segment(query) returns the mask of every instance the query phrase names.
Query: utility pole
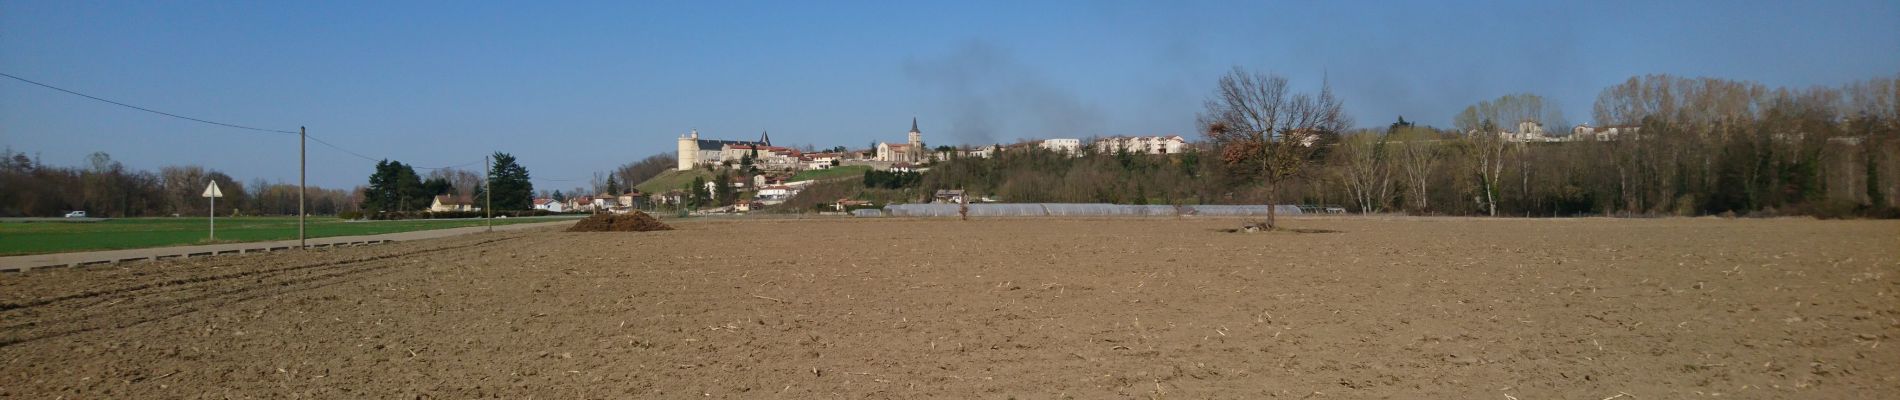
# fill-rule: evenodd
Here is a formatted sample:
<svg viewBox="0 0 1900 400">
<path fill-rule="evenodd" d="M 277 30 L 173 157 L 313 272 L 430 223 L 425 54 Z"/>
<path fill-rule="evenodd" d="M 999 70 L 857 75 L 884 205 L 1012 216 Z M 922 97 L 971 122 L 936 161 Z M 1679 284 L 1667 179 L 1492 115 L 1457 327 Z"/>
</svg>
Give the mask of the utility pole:
<svg viewBox="0 0 1900 400">
<path fill-rule="evenodd" d="M 486 182 L 487 190 L 484 190 L 485 204 L 485 209 L 487 217 L 487 232 L 492 232 L 493 224 L 492 191 L 493 191 L 492 182 L 496 171 L 495 167 L 491 163 L 489 155 L 484 155 L 484 164 L 487 168 L 486 175 Z"/>
<path fill-rule="evenodd" d="M 299 249 L 306 248 L 306 232 L 305 227 L 306 221 L 306 197 L 307 187 L 306 179 L 307 165 L 306 154 L 307 132 L 305 127 L 300 127 L 300 139 L 299 152 L 300 158 L 299 189 L 299 223 L 298 227 L 299 245 Z"/>
</svg>

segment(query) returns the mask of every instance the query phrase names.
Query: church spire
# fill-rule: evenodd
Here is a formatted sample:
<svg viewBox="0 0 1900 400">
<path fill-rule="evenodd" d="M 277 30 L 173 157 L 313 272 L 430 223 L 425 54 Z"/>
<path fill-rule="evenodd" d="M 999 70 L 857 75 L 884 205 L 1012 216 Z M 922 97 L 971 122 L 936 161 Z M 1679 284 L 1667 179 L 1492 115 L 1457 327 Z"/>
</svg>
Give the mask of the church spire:
<svg viewBox="0 0 1900 400">
<path fill-rule="evenodd" d="M 917 120 L 914 116 L 913 119 L 913 124 L 912 128 L 909 132 L 920 132 L 919 128 L 918 127 Z"/>
<path fill-rule="evenodd" d="M 763 131 L 762 129 L 762 133 L 760 141 L 763 145 L 769 146 L 771 145 L 769 137 L 769 131 Z"/>
</svg>

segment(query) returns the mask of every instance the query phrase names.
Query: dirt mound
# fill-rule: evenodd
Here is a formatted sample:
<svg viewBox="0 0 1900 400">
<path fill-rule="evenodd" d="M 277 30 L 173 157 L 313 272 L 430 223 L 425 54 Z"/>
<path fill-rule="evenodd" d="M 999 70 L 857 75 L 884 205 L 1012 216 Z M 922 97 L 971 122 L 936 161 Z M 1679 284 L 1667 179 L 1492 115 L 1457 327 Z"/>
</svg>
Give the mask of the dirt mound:
<svg viewBox="0 0 1900 400">
<path fill-rule="evenodd" d="M 643 212 L 635 211 L 627 214 L 601 214 L 588 217 L 579 221 L 566 231 L 570 232 L 637 232 L 670 230 L 674 228 Z"/>
</svg>

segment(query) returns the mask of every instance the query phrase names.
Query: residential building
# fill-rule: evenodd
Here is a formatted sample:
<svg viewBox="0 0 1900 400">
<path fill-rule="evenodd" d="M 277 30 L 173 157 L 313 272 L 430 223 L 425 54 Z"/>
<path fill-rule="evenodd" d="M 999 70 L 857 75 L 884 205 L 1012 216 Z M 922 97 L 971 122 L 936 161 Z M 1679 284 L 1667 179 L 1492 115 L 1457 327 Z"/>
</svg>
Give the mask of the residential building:
<svg viewBox="0 0 1900 400">
<path fill-rule="evenodd" d="M 539 210 L 557 213 L 565 212 L 567 208 L 564 202 L 558 201 L 551 198 L 538 198 L 533 200 L 534 204 L 534 209 Z"/>
<path fill-rule="evenodd" d="M 1178 135 L 1168 135 L 1164 136 L 1113 136 L 1095 140 L 1093 144 L 1095 151 L 1102 153 L 1113 153 L 1122 152 L 1146 154 L 1177 154 L 1185 151 L 1188 147 L 1186 139 Z"/>
<path fill-rule="evenodd" d="M 1047 139 L 1041 140 L 1038 144 L 1041 148 L 1052 151 L 1070 155 L 1079 155 L 1081 150 L 1081 144 L 1079 139 L 1059 138 L 1061 139 Z"/>
<path fill-rule="evenodd" d="M 474 205 L 473 200 L 466 197 L 454 195 L 439 195 L 434 197 L 431 205 L 428 211 L 435 212 L 476 211 L 480 209 Z"/>
<path fill-rule="evenodd" d="M 755 194 L 754 199 L 763 205 L 773 205 L 782 203 L 797 194 L 797 190 L 791 187 L 783 185 L 776 185 L 761 187 Z"/>
<path fill-rule="evenodd" d="M 594 212 L 596 210 L 592 196 L 576 196 L 568 198 L 565 203 L 565 207 L 568 211 L 577 212 Z"/>
<path fill-rule="evenodd" d="M 958 204 L 963 203 L 966 195 L 965 191 L 959 189 L 955 190 L 945 189 L 935 191 L 933 202 L 938 203 Z"/>
<path fill-rule="evenodd" d="M 1615 141 L 1621 136 L 1633 134 L 1641 129 L 1637 126 L 1620 126 L 1592 127 L 1586 123 L 1573 128 L 1572 133 L 1569 137 L 1565 138 L 1568 141 Z"/>
</svg>

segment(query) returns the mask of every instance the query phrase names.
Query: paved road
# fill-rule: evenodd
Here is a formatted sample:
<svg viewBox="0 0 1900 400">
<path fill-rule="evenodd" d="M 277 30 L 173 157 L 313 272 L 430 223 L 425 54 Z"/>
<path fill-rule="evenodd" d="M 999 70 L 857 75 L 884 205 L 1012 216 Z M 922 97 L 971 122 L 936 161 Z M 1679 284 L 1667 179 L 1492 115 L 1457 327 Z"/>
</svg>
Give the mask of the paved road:
<svg viewBox="0 0 1900 400">
<path fill-rule="evenodd" d="M 298 240 L 236 243 L 225 244 L 61 253 L 0 257 L 0 272 L 21 272 L 36 268 L 72 266 L 177 257 L 192 257 L 253 252 L 289 250 L 298 246 Z M 307 243 L 313 247 L 357 245 L 438 238 L 483 232 L 487 227 L 465 227 L 374 235 L 307 238 Z M 574 224 L 573 219 L 548 222 L 512 224 L 493 227 L 497 232 Z"/>
</svg>

